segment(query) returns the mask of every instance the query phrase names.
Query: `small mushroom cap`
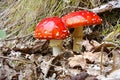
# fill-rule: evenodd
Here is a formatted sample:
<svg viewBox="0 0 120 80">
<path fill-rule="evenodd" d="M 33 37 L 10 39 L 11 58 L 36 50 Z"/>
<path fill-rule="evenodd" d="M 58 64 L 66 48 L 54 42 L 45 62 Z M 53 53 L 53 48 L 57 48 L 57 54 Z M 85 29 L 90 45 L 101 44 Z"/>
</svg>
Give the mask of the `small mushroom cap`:
<svg viewBox="0 0 120 80">
<path fill-rule="evenodd" d="M 97 24 L 101 24 L 102 23 L 102 19 L 95 13 L 89 11 L 83 10 L 75 12 L 68 13 L 67 15 L 66 15 L 62 17 L 63 22 L 65 23 L 68 28 L 73 28 L 83 26 L 88 26 Z"/>
<path fill-rule="evenodd" d="M 56 17 L 52 17 L 50 18 L 46 18 L 39 22 L 36 26 L 34 34 L 36 38 L 41 39 L 49 39 L 47 40 L 54 39 L 65 39 L 67 36 L 68 38 L 69 32 L 64 23 L 63 23 L 61 18 Z"/>
</svg>

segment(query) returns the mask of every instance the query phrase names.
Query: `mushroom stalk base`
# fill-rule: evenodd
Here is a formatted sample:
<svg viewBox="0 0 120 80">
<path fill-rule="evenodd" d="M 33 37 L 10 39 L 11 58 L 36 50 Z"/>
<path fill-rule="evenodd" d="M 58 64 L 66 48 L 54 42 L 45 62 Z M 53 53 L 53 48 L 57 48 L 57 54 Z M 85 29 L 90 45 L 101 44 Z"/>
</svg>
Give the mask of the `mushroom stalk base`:
<svg viewBox="0 0 120 80">
<path fill-rule="evenodd" d="M 83 34 L 83 27 L 79 27 L 75 28 L 75 29 L 73 33 L 73 51 L 78 52 L 78 54 L 81 50 L 82 46 Z"/>
<path fill-rule="evenodd" d="M 55 56 L 59 55 L 62 51 L 62 44 L 63 40 L 50 40 L 50 45 L 53 49 L 53 56 Z"/>
</svg>

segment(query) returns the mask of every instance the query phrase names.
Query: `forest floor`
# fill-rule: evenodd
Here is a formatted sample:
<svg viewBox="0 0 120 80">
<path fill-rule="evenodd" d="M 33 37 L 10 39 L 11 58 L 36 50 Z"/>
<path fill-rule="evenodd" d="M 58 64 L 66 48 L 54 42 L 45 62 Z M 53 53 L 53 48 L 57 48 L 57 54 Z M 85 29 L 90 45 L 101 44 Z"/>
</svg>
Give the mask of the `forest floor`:
<svg viewBox="0 0 120 80">
<path fill-rule="evenodd" d="M 81 44 L 82 46 L 82 50 L 78 53 L 77 53 L 72 50 L 73 44 L 73 40 L 71 35 L 66 39 L 63 42 L 63 50 L 60 55 L 56 56 L 52 56 L 52 49 L 49 45 L 49 40 L 41 40 L 35 39 L 33 33 L 33 29 L 28 29 L 31 31 L 25 30 L 23 30 L 28 28 L 28 26 L 33 26 L 34 28 L 37 21 L 38 20 L 32 18 L 26 19 L 25 24 L 24 23 L 24 15 L 29 16 L 34 16 L 34 12 L 30 15 L 28 10 L 28 13 L 24 14 L 18 13 L 17 18 L 13 16 L 16 15 L 16 12 L 14 14 L 14 8 L 16 5 L 13 7 L 12 3 L 7 3 L 7 1 L 8 0 L 0 0 L 0 5 L 1 3 L 0 10 L 0 29 L 6 31 L 7 35 L 5 39 L 0 39 L 0 80 L 120 80 L 120 9 L 115 9 L 111 11 L 107 11 L 99 14 L 103 19 L 103 23 L 101 25 L 95 26 L 91 26 L 91 28 L 87 27 L 84 28 L 84 36 L 83 40 Z M 39 18 L 42 18 L 46 16 L 42 14 L 41 12 L 42 17 Z M 22 18 L 18 18 L 21 14 Z M 22 9 L 19 5 L 16 9 L 20 7 Z M 15 10 L 19 12 L 21 12 L 21 11 Z M 6 3 L 9 5 L 5 5 Z M 4 11 L 8 11 L 7 13 Z M 30 24 L 34 23 L 34 25 Z M 21 24 L 22 26 L 21 28 L 20 26 Z M 10 0 L 13 1 L 14 3 L 14 0 Z"/>
</svg>

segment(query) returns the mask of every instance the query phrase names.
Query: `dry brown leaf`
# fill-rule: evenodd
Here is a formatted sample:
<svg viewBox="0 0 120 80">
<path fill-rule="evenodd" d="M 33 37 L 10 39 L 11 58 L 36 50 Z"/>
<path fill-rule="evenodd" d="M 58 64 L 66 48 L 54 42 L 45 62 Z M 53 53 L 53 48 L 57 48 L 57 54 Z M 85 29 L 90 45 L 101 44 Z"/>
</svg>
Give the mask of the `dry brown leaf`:
<svg viewBox="0 0 120 80">
<path fill-rule="evenodd" d="M 81 66 L 83 70 L 84 68 L 85 70 L 86 65 L 86 61 L 82 55 L 75 55 L 74 57 L 70 57 L 69 59 L 69 63 L 67 63 L 71 66 L 69 67 Z"/>
<path fill-rule="evenodd" d="M 94 75 L 95 76 L 100 74 L 100 66 L 98 65 L 92 65 L 88 67 L 87 68 L 87 73 L 91 75 Z"/>
<path fill-rule="evenodd" d="M 100 45 L 100 43 L 94 40 L 91 40 L 90 43 L 95 47 L 101 46 Z"/>
<path fill-rule="evenodd" d="M 108 56 L 103 52 L 104 53 L 100 52 L 94 52 L 96 53 L 90 52 L 84 52 L 83 55 L 84 55 L 84 59 L 87 59 L 92 62 L 99 63 L 101 60 L 101 54 L 103 54 L 102 59 L 103 59 L 103 63 L 106 63 L 104 62 L 108 61 Z"/>
<path fill-rule="evenodd" d="M 66 74 L 68 74 L 74 76 L 80 73 L 81 71 L 82 70 L 74 69 L 68 69 L 69 71 L 70 72 Z"/>
<path fill-rule="evenodd" d="M 108 52 L 109 52 L 108 47 L 116 47 L 117 45 L 111 42 L 102 42 L 99 46 L 95 47 L 96 48 L 92 51 L 97 52 L 98 52 L 102 50 L 103 47 L 103 51 Z"/>
<path fill-rule="evenodd" d="M 90 76 L 85 79 L 86 80 L 99 80 L 94 76 Z"/>
<path fill-rule="evenodd" d="M 44 77 L 46 77 L 51 66 L 51 64 L 54 58 L 52 58 L 48 61 L 43 60 L 43 62 L 42 62 L 40 67 L 41 67 L 42 72 L 44 73 Z"/>
<path fill-rule="evenodd" d="M 86 51 L 92 51 L 90 50 L 94 47 L 90 44 L 89 40 L 84 40 L 82 44 L 85 48 Z"/>
<path fill-rule="evenodd" d="M 84 40 L 82 44 L 85 48 L 85 49 L 88 53 L 89 51 L 92 52 L 90 51 L 95 52 L 100 52 L 102 49 L 103 47 L 103 51 L 108 52 L 108 50 L 109 52 L 108 47 L 116 47 L 117 45 L 113 43 L 109 42 L 104 42 L 100 44 L 100 43 L 94 40 L 88 41 L 90 40 Z"/>
<path fill-rule="evenodd" d="M 91 51 L 100 46 L 100 42 L 99 44 L 98 42 L 94 40 L 88 41 L 90 40 L 84 40 L 82 44 L 85 48 L 87 52 L 88 51 Z"/>
<path fill-rule="evenodd" d="M 113 70 L 120 69 L 120 50 L 118 49 L 114 49 L 113 51 L 112 49 L 113 57 L 113 67 L 112 65 L 113 69 Z"/>
<path fill-rule="evenodd" d="M 102 75 L 99 75 L 97 76 L 98 80 L 120 80 L 120 69 L 114 71 L 113 72 L 106 76 Z"/>
<path fill-rule="evenodd" d="M 107 78 L 111 78 L 113 80 L 120 80 L 120 69 L 119 69 L 117 70 L 116 70 L 111 73 L 109 73 L 111 74 L 107 76 Z"/>
<path fill-rule="evenodd" d="M 86 80 L 84 79 L 90 75 L 86 72 L 80 72 L 80 73 L 72 77 L 71 80 Z"/>
</svg>

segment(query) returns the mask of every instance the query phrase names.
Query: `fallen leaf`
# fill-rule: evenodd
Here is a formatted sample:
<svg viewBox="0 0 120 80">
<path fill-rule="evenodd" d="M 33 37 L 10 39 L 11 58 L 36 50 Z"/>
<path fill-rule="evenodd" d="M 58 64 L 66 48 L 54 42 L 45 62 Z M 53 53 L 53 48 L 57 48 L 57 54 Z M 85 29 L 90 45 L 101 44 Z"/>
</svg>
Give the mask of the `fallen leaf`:
<svg viewBox="0 0 120 80">
<path fill-rule="evenodd" d="M 82 72 L 72 77 L 71 80 L 85 80 L 86 77 L 90 75 L 89 74 L 85 72 Z"/>
<path fill-rule="evenodd" d="M 85 48 L 86 51 L 90 51 L 94 48 L 93 47 L 90 43 L 89 40 L 84 40 L 82 43 L 82 44 Z"/>
<path fill-rule="evenodd" d="M 98 42 L 94 40 L 88 41 L 90 40 L 84 40 L 82 44 L 85 48 L 86 51 L 92 51 L 98 47 L 100 46 L 100 42 L 99 44 Z"/>
<path fill-rule="evenodd" d="M 89 76 L 84 80 L 99 80 L 94 76 Z"/>
<path fill-rule="evenodd" d="M 111 78 L 111 80 L 120 80 L 120 69 L 119 69 L 117 70 L 116 70 L 111 73 L 109 73 L 111 74 L 107 76 L 107 78 Z"/>
<path fill-rule="evenodd" d="M 82 70 L 74 69 L 68 69 L 69 71 L 70 72 L 66 74 L 68 74 L 74 76 L 80 73 L 81 71 Z"/>
<path fill-rule="evenodd" d="M 81 66 L 83 70 L 84 68 L 85 70 L 86 65 L 86 61 L 82 55 L 75 55 L 74 57 L 70 57 L 69 59 L 69 63 L 67 63 L 71 66 L 69 67 Z"/>
<path fill-rule="evenodd" d="M 101 52 L 93 52 L 95 53 L 91 52 L 84 52 L 83 55 L 84 55 L 84 59 L 86 59 L 90 61 L 91 62 L 100 63 L 101 59 L 101 54 L 103 54 L 102 59 L 103 63 L 104 63 L 109 60 L 107 54 L 106 55 L 104 51 L 103 53 Z"/>
<path fill-rule="evenodd" d="M 120 49 L 115 49 L 111 51 L 113 55 L 113 65 L 112 63 L 113 70 L 120 69 Z"/>
</svg>

